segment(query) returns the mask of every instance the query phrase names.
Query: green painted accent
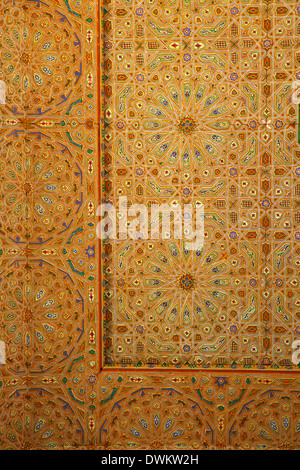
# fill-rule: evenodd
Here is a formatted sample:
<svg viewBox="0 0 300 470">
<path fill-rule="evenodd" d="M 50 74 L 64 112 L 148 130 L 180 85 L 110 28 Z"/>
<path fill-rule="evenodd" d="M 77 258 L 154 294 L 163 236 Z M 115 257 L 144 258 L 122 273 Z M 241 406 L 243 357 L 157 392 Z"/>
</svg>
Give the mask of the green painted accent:
<svg viewBox="0 0 300 470">
<path fill-rule="evenodd" d="M 82 103 L 83 99 L 82 101 L 82 98 L 78 99 L 77 101 L 75 101 L 72 103 L 71 104 L 66 112 L 66 115 L 69 115 L 72 108 L 74 106 L 79 103 Z"/>
<path fill-rule="evenodd" d="M 81 149 L 84 147 L 80 144 L 79 144 L 73 140 L 68 130 L 66 133 L 66 134 L 70 142 L 71 143 L 76 146 L 80 148 Z"/>
<path fill-rule="evenodd" d="M 67 242 L 66 243 L 66 244 L 70 244 L 71 242 L 71 240 L 74 235 L 83 231 L 83 228 L 81 227 L 72 232 Z"/>
<path fill-rule="evenodd" d="M 78 17 L 81 18 L 82 15 L 78 13 L 71 9 L 70 4 L 69 6 L 69 2 L 70 1 L 66 0 L 63 2 L 66 4 L 68 11 L 72 14 L 73 14 Z"/>
<path fill-rule="evenodd" d="M 196 389 L 197 392 L 201 399 L 205 402 L 211 405 L 213 404 L 213 401 L 210 401 L 204 398 L 201 393 L 200 390 L 201 389 Z"/>
<path fill-rule="evenodd" d="M 71 372 L 71 371 L 73 367 L 74 363 L 84 359 L 84 358 L 83 354 L 82 356 L 78 356 L 80 357 L 74 359 L 71 364 L 69 370 L 68 368 L 67 372 Z"/>
<path fill-rule="evenodd" d="M 112 392 L 110 396 L 107 398 L 103 400 L 101 400 L 101 404 L 103 404 L 111 400 L 114 396 L 118 389 L 119 388 L 114 387 Z"/>
<path fill-rule="evenodd" d="M 245 389 L 242 389 L 240 396 L 236 399 L 235 400 L 229 401 L 229 405 L 231 406 L 231 405 L 236 403 L 240 401 L 245 391 Z"/>
<path fill-rule="evenodd" d="M 84 401 L 80 400 L 77 398 L 75 396 L 71 388 L 68 388 L 67 390 L 73 400 L 77 402 L 82 405 L 84 405 Z"/>
<path fill-rule="evenodd" d="M 72 271 L 80 275 L 80 276 L 84 276 L 85 272 L 84 274 L 84 271 L 80 271 L 74 267 L 74 266 L 71 260 L 69 259 L 68 258 L 67 262 L 69 265 Z"/>
</svg>

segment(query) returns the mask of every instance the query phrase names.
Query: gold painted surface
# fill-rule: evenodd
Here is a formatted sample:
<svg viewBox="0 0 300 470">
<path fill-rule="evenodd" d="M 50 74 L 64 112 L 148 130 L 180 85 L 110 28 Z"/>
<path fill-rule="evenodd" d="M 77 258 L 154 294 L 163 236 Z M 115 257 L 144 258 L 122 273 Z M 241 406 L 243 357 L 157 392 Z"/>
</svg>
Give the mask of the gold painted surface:
<svg viewBox="0 0 300 470">
<path fill-rule="evenodd" d="M 293 82 L 299 78 L 298 11 L 297 2 L 176 2 L 107 2 L 7 0 L 1 3 L 1 78 L 7 85 L 6 104 L 1 104 L 1 227 L 1 294 L 0 339 L 6 343 L 6 365 L 0 365 L 0 440 L 2 449 L 120 449 L 299 448 L 299 368 L 292 363 L 292 342 L 299 337 L 299 181 L 298 104 L 293 101 Z M 116 204 L 121 195 L 130 203 L 204 203 L 206 241 L 202 253 L 185 254 L 181 240 L 118 240 L 99 243 L 96 233 L 98 205 L 105 200 Z"/>
</svg>

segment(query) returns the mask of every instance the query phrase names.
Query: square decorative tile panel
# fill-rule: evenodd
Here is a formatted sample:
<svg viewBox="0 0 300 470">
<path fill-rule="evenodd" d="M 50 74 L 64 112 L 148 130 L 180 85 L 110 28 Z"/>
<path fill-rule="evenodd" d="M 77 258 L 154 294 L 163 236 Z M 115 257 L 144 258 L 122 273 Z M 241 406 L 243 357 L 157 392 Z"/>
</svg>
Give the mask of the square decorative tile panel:
<svg viewBox="0 0 300 470">
<path fill-rule="evenodd" d="M 204 247 L 197 251 L 187 251 L 183 240 L 169 239 L 123 240 L 106 241 L 104 302 L 105 312 L 105 366 L 249 367 L 253 368 L 291 366 L 291 344 L 297 333 L 298 272 L 292 267 L 297 257 L 297 227 L 294 192 L 297 178 L 297 138 L 296 128 L 297 104 L 292 102 L 292 83 L 297 73 L 297 62 L 293 60 L 295 25 L 295 9 L 290 6 L 271 6 L 271 2 L 237 2 L 204 2 L 129 3 L 107 3 L 104 19 L 106 85 L 105 128 L 105 175 L 103 200 L 121 210 L 120 197 L 126 198 L 128 209 L 138 203 L 144 204 L 150 221 L 152 204 L 167 204 L 171 207 L 204 204 Z"/>
</svg>

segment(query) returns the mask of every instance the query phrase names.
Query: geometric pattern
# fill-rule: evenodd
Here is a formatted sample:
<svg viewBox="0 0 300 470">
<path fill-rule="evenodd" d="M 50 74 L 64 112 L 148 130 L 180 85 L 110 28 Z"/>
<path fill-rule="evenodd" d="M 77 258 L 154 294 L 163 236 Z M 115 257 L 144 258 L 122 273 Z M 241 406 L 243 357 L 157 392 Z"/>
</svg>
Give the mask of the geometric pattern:
<svg viewBox="0 0 300 470">
<path fill-rule="evenodd" d="M 4 0 L 1 6 L 0 79 L 7 85 L 6 104 L 0 104 L 1 189 L 0 212 L 0 341 L 5 342 L 6 364 L 0 364 L 0 449 L 97 449 L 101 450 L 144 449 L 299 449 L 299 368 L 291 362 L 293 341 L 299 337 L 300 302 L 299 289 L 300 161 L 298 107 L 292 100 L 292 82 L 300 78 L 300 57 L 298 52 L 299 8 L 296 1 L 165 0 L 111 0 L 92 2 L 77 0 Z M 142 202 L 150 209 L 153 204 L 204 204 L 205 237 L 203 250 L 187 253 L 181 240 L 107 240 L 100 243 L 96 234 L 98 205 L 103 201 L 117 204 L 120 196 L 127 197 L 128 207 Z"/>
<path fill-rule="evenodd" d="M 171 206 L 202 203 L 204 207 L 205 241 L 203 250 L 189 254 L 183 245 L 173 240 L 107 241 L 105 302 L 107 306 L 105 356 L 106 366 L 221 367 L 293 367 L 290 346 L 299 333 L 298 227 L 300 219 L 297 211 L 298 148 L 296 125 L 297 106 L 292 101 L 292 82 L 299 72 L 298 56 L 294 56 L 295 4 L 271 8 L 271 1 L 254 6 L 249 2 L 235 4 L 188 1 L 185 5 L 169 2 L 166 8 L 151 4 L 130 6 L 125 2 L 116 8 L 109 3 L 105 22 L 106 112 L 104 199 L 117 207 L 119 196 L 126 196 L 128 208 L 140 201 L 148 206 L 167 203 Z M 186 275 L 193 277 L 193 285 L 187 291 L 179 281 Z"/>
</svg>

